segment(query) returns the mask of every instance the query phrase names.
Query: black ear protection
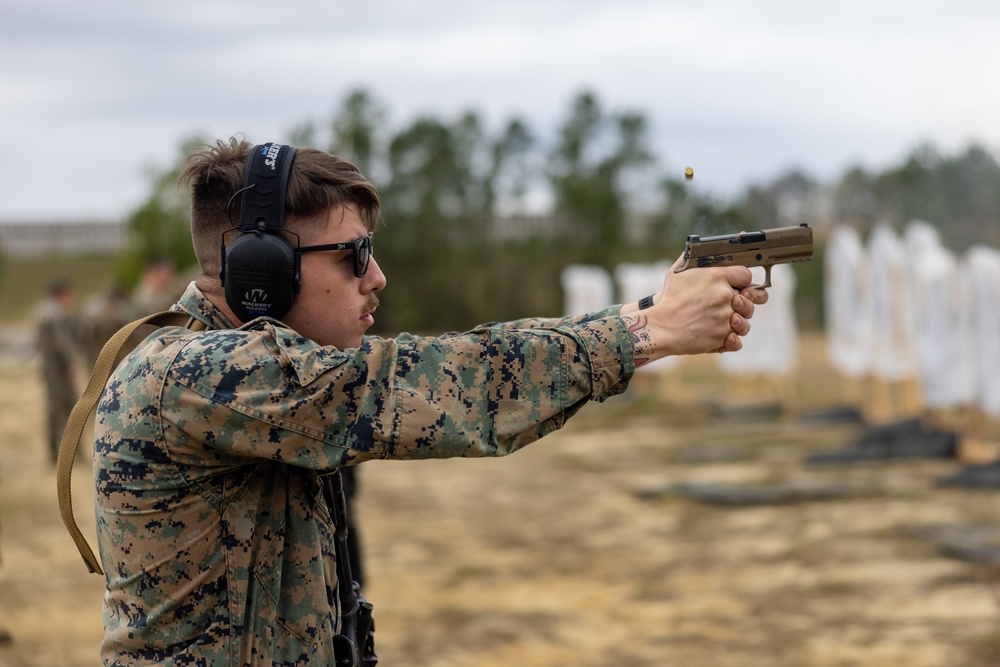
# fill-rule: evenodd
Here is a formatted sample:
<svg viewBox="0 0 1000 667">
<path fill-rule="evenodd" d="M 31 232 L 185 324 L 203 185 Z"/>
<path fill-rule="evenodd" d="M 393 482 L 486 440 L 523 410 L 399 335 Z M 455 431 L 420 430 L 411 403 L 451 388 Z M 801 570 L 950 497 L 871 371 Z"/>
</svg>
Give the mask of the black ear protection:
<svg viewBox="0 0 1000 667">
<path fill-rule="evenodd" d="M 300 286 L 299 256 L 292 244 L 282 235 L 288 179 L 296 148 L 273 143 L 253 147 L 247 163 L 243 188 L 232 196 L 243 194 L 239 226 L 229 231 L 239 231 L 240 235 L 227 247 L 223 233 L 220 278 L 225 289 L 226 300 L 233 313 L 244 323 L 261 316 L 280 319 L 290 310 Z"/>
</svg>

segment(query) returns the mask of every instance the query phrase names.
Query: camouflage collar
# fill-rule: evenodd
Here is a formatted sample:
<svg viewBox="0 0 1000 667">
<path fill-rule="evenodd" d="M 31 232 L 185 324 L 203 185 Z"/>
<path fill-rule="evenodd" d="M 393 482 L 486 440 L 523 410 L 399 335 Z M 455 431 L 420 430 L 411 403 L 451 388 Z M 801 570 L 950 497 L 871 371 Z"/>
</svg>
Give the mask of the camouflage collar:
<svg viewBox="0 0 1000 667">
<path fill-rule="evenodd" d="M 205 325 L 207 329 L 231 329 L 236 328 L 204 294 L 192 281 L 187 287 L 177 303 L 173 306 L 173 310 L 182 310 L 188 313 Z"/>
</svg>

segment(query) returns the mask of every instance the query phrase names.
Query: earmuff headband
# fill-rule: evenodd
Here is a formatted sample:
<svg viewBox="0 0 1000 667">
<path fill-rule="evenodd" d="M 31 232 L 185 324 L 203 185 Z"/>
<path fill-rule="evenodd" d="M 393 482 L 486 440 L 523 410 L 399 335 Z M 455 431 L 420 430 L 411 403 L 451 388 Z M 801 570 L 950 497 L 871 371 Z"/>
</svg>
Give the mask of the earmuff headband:
<svg viewBox="0 0 1000 667">
<path fill-rule="evenodd" d="M 244 181 L 244 191 L 240 217 L 240 229 L 244 231 L 262 230 L 273 232 L 283 227 L 288 179 L 296 148 L 275 143 L 254 146 L 248 159 Z"/>
</svg>

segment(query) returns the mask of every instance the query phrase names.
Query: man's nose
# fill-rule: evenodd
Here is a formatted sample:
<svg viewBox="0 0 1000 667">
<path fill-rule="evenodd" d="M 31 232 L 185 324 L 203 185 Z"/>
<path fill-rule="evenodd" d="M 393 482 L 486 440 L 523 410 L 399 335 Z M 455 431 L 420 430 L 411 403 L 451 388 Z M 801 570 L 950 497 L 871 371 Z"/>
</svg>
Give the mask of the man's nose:
<svg viewBox="0 0 1000 667">
<path fill-rule="evenodd" d="M 365 277 L 365 290 L 376 292 L 381 291 L 386 285 L 386 278 L 374 257 L 371 257 L 369 261 L 369 267 Z"/>
</svg>

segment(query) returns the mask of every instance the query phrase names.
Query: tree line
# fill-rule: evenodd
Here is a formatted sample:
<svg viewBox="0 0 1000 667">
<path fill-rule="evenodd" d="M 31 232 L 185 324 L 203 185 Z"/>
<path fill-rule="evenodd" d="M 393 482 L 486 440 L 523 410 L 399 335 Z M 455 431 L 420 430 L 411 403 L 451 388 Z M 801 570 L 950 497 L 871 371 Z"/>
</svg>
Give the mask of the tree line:
<svg viewBox="0 0 1000 667">
<path fill-rule="evenodd" d="M 327 119 L 305 119 L 283 139 L 294 146 L 316 146 L 353 162 L 380 188 L 384 222 L 375 238 L 376 255 L 390 281 L 382 297 L 377 333 L 424 332 L 464 329 L 487 320 L 562 314 L 561 270 L 571 263 L 588 263 L 611 270 L 622 261 L 655 261 L 679 255 L 686 235 L 757 229 L 806 222 L 817 228 L 817 261 L 796 265 L 798 313 L 803 326 L 820 326 L 822 315 L 822 231 L 832 221 L 851 221 L 864 233 L 878 220 L 899 226 L 916 217 L 939 226 L 948 246 L 959 250 L 975 242 L 1000 243 L 1000 167 L 991 153 L 977 144 L 954 156 L 941 155 L 932 145 L 919 145 L 900 165 L 878 173 L 854 166 L 833 184 L 824 184 L 795 169 L 728 201 L 711 196 L 666 173 L 661 158 L 650 151 L 649 122 L 640 111 L 608 109 L 593 92 L 580 92 L 570 102 L 556 131 L 545 135 L 516 115 L 492 129 L 476 111 L 464 111 L 452 119 L 422 114 L 397 129 L 390 126 L 388 108 L 365 89 L 350 92 Z M 176 181 L 186 156 L 204 137 L 183 141 L 175 164 L 151 174 L 150 195 L 129 217 L 130 242 L 117 270 L 124 283 L 134 283 L 146 262 L 155 257 L 170 257 L 181 269 L 195 265 L 188 229 L 188 199 Z"/>
</svg>

